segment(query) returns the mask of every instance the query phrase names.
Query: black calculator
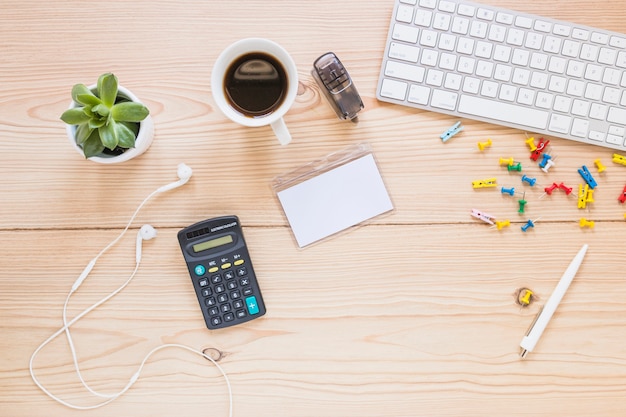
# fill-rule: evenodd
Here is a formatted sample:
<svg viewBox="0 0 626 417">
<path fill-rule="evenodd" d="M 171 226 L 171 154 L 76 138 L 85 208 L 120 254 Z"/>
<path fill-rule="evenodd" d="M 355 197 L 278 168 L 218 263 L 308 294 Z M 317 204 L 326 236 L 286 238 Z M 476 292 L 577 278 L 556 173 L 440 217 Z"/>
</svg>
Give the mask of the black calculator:
<svg viewBox="0 0 626 417">
<path fill-rule="evenodd" d="M 242 232 L 238 216 L 223 216 L 199 222 L 178 232 L 178 238 L 206 324 L 209 329 L 220 329 L 249 321 L 262 316 L 266 313 L 265 306 Z"/>
</svg>

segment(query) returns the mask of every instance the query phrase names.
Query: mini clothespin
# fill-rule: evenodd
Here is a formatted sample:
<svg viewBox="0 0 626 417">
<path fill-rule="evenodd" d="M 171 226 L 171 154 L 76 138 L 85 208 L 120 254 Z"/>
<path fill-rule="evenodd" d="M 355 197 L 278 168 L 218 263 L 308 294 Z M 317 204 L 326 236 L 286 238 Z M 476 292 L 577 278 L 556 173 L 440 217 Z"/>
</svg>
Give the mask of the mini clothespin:
<svg viewBox="0 0 626 417">
<path fill-rule="evenodd" d="M 462 126 L 460 121 L 459 121 L 449 128 L 443 133 L 440 136 L 440 137 L 444 143 L 457 134 L 463 130 L 463 126 Z"/>
<path fill-rule="evenodd" d="M 510 226 L 510 220 L 506 220 L 502 221 L 496 221 L 495 223 L 498 230 L 502 230 L 502 228 Z"/>
<path fill-rule="evenodd" d="M 594 221 L 590 221 L 584 218 L 581 218 L 579 222 L 580 227 L 582 228 L 586 227 L 590 228 L 594 228 L 595 224 L 595 222 Z"/>
<path fill-rule="evenodd" d="M 537 148 L 535 145 L 534 141 L 534 137 L 529 137 L 525 142 L 529 147 L 530 148 L 530 152 L 534 152 Z"/>
<path fill-rule="evenodd" d="M 534 221 L 529 219 L 525 224 L 521 226 L 521 230 L 524 232 L 526 232 L 529 228 L 533 228 L 535 227 L 535 223 Z"/>
<path fill-rule="evenodd" d="M 625 186 L 619 198 L 618 196 L 618 201 L 621 203 L 625 203 L 626 201 L 626 186 Z"/>
<path fill-rule="evenodd" d="M 492 141 L 493 140 L 489 139 L 485 142 L 478 142 L 477 145 L 480 151 L 484 151 L 487 147 L 491 147 L 492 143 Z"/>
<path fill-rule="evenodd" d="M 495 217 L 491 215 L 476 209 L 472 209 L 471 214 L 471 216 L 480 220 L 486 223 L 493 225 L 494 223 Z"/>
<path fill-rule="evenodd" d="M 587 203 L 594 202 L 593 197 L 593 190 L 591 189 L 590 188 L 588 184 L 582 185 L 584 184 L 579 184 L 579 191 L 577 208 L 582 209 L 586 208 Z"/>
<path fill-rule="evenodd" d="M 532 152 L 530 157 L 533 161 L 537 161 L 539 157 L 546 148 L 547 146 L 550 142 L 549 140 L 545 141 L 544 142 L 544 138 L 540 138 L 538 143 L 536 145 L 536 149 Z"/>
<path fill-rule="evenodd" d="M 534 186 L 537 180 L 535 179 L 537 178 L 533 178 L 526 176 L 528 175 L 523 175 L 521 179 L 523 183 L 524 182 L 525 182 L 531 186 Z"/>
<path fill-rule="evenodd" d="M 514 187 L 508 188 L 502 187 L 501 189 L 501 193 L 504 194 L 509 194 L 510 196 L 514 196 L 515 192 L 515 188 Z"/>
<path fill-rule="evenodd" d="M 595 158 L 594 163 L 598 171 L 598 173 L 601 173 L 605 171 L 606 169 L 606 168 L 602 163 L 600 159 L 596 159 Z"/>
<path fill-rule="evenodd" d="M 578 168 L 578 172 L 585 181 L 589 186 L 592 190 L 593 189 L 597 186 L 597 183 L 585 165 L 583 165 L 579 170 Z"/>
<path fill-rule="evenodd" d="M 617 154 L 613 154 L 612 162 L 619 164 L 624 165 L 626 166 L 626 156 L 624 156 Z"/>
<path fill-rule="evenodd" d="M 496 178 L 486 178 L 488 179 L 478 180 L 472 181 L 472 185 L 474 189 L 481 188 L 497 187 L 497 182 Z"/>
</svg>

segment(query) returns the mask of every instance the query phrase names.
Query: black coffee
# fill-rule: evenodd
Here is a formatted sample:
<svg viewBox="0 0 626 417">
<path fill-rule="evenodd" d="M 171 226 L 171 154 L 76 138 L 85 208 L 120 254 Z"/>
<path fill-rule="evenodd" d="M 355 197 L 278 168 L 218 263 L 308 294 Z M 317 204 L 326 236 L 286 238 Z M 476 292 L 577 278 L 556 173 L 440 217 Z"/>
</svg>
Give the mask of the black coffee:
<svg viewBox="0 0 626 417">
<path fill-rule="evenodd" d="M 285 98 L 288 82 L 286 71 L 280 62 L 271 55 L 260 52 L 254 52 L 242 56 L 231 63 L 226 72 L 224 82 L 225 94 L 231 106 L 247 117 L 261 117 L 269 114 L 279 107 Z"/>
</svg>

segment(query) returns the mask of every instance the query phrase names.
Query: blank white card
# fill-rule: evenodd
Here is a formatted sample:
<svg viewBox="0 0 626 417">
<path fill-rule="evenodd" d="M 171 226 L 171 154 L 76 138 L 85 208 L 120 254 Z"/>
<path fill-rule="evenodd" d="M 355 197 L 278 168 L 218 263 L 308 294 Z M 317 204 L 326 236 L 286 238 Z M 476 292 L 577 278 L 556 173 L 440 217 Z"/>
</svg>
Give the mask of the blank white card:
<svg viewBox="0 0 626 417">
<path fill-rule="evenodd" d="M 393 209 L 392 203 L 372 154 L 370 153 L 277 193 L 278 197 L 298 244 L 301 248 L 352 226 Z"/>
</svg>

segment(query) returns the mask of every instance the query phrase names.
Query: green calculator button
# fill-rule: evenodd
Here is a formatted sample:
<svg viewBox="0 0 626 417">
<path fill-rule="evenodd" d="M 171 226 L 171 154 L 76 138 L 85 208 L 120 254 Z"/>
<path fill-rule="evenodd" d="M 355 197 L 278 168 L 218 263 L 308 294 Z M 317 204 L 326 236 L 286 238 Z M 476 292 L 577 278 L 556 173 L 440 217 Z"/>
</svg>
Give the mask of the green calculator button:
<svg viewBox="0 0 626 417">
<path fill-rule="evenodd" d="M 248 311 L 250 315 L 254 315 L 259 313 L 259 307 L 255 296 L 250 296 L 245 299 Z"/>
<path fill-rule="evenodd" d="M 200 265 L 196 265 L 194 269 L 194 273 L 198 276 L 201 276 L 205 274 L 206 273 L 206 269 L 203 265 L 199 264 Z"/>
</svg>

